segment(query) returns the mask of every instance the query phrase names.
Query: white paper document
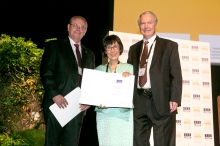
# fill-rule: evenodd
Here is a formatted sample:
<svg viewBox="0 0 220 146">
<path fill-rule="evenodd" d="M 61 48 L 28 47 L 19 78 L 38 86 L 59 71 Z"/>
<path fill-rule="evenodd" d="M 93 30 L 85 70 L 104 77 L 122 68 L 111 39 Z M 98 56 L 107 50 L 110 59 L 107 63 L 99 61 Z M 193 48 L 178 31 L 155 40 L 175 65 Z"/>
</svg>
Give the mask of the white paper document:
<svg viewBox="0 0 220 146">
<path fill-rule="evenodd" d="M 56 118 L 62 127 L 64 126 L 77 115 L 81 112 L 79 106 L 79 100 L 81 92 L 80 88 L 78 87 L 76 88 L 68 94 L 65 96 L 65 100 L 66 99 L 68 103 L 67 107 L 63 109 L 58 107 L 56 103 L 50 106 L 49 108 Z"/>
<path fill-rule="evenodd" d="M 84 69 L 82 82 L 81 89 L 81 96 L 79 102 L 79 103 L 84 104 L 99 106 L 100 104 L 104 105 L 108 107 L 117 107 L 132 108 L 134 81 L 134 75 L 130 75 L 129 77 L 123 77 L 122 74 L 116 73 L 108 73 L 101 71 L 88 69 Z"/>
</svg>

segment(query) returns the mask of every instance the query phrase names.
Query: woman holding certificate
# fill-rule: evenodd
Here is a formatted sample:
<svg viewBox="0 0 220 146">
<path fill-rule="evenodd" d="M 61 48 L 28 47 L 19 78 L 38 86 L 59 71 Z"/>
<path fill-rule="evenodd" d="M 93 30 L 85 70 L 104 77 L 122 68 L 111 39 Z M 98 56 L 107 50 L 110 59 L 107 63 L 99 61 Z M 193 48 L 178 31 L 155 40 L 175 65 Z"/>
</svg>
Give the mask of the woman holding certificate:
<svg viewBox="0 0 220 146">
<path fill-rule="evenodd" d="M 100 104 L 100 106 L 95 108 L 95 110 L 97 113 L 96 119 L 97 121 L 97 127 L 99 143 L 100 146 L 132 146 L 133 144 L 133 109 L 131 108 L 111 108 L 105 107 L 105 105 Z M 129 64 L 120 62 L 118 57 L 122 54 L 123 50 L 123 45 L 119 37 L 115 35 L 109 35 L 104 38 L 103 43 L 104 49 L 103 47 L 102 53 L 104 57 L 108 57 L 109 62 L 107 64 L 103 65 L 99 65 L 96 69 L 97 70 L 103 71 L 109 73 L 121 73 L 123 77 L 127 77 L 133 74 L 133 66 Z"/>
</svg>

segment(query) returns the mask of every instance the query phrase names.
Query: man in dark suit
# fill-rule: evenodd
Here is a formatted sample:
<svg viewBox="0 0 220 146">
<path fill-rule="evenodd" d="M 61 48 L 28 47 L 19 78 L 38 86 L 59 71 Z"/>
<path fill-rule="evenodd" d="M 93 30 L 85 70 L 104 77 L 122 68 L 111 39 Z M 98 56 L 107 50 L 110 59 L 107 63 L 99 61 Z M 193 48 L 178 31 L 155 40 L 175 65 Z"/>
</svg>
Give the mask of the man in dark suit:
<svg viewBox="0 0 220 146">
<path fill-rule="evenodd" d="M 87 22 L 82 16 L 76 16 L 71 18 L 67 26 L 68 30 L 68 37 L 62 40 L 49 41 L 43 55 L 40 70 L 41 79 L 45 90 L 44 100 L 43 101 L 44 117 L 46 125 L 46 131 L 45 146 L 60 146 L 61 142 L 63 146 L 77 146 L 83 119 L 84 111 L 90 107 L 87 105 L 79 105 L 82 112 L 75 117 L 68 123 L 62 128 L 48 107 L 55 103 L 61 108 L 65 108 L 69 104 L 64 97 L 66 95 L 77 87 L 80 86 L 82 73 L 83 73 L 83 68 L 87 68 L 94 69 L 95 65 L 95 58 L 94 54 L 87 48 L 81 44 L 81 40 L 86 33 L 88 27 Z"/>
<path fill-rule="evenodd" d="M 129 54 L 127 62 L 134 66 L 135 82 L 134 99 L 134 146 L 150 146 L 149 140 L 151 132 L 151 128 L 153 127 L 153 131 L 154 143 L 155 146 L 175 146 L 176 128 L 176 121 L 177 107 L 181 105 L 182 83 L 182 77 L 178 51 L 178 44 L 170 40 L 159 38 L 155 33 L 158 20 L 155 14 L 150 11 L 146 11 L 139 16 L 138 23 L 143 39 L 130 47 Z M 145 47 L 147 51 L 145 53 Z M 144 62 L 144 64 L 139 64 Z"/>
</svg>

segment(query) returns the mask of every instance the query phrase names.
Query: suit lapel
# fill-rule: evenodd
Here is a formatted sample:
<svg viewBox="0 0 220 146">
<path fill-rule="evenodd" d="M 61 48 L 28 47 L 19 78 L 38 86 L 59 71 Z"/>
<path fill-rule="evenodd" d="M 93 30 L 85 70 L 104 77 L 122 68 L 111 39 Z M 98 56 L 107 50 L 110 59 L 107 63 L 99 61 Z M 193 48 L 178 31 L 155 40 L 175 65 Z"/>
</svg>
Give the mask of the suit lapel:
<svg viewBox="0 0 220 146">
<path fill-rule="evenodd" d="M 73 63 L 73 65 L 77 67 L 78 65 L 77 66 L 77 61 L 73 51 L 72 47 L 68 38 L 67 38 L 65 39 L 64 40 L 64 45 L 63 46 L 66 51 L 64 52 L 66 52 L 66 56 L 72 61 L 69 62 Z"/>
<path fill-rule="evenodd" d="M 163 47 L 162 47 L 164 42 L 161 40 L 163 39 L 161 39 L 157 36 L 156 40 L 156 44 L 154 50 L 153 59 L 152 57 L 151 67 L 149 68 L 152 68 L 160 57 L 162 55 L 163 51 Z"/>
<path fill-rule="evenodd" d="M 136 57 L 137 61 L 136 62 L 138 63 L 136 64 L 138 69 L 139 69 L 139 64 L 142 51 L 143 41 L 143 40 L 137 45 L 136 52 Z"/>
<path fill-rule="evenodd" d="M 82 68 L 84 68 L 87 57 L 87 52 L 84 46 L 82 45 L 81 44 L 82 51 L 81 49 L 82 53 Z"/>
</svg>

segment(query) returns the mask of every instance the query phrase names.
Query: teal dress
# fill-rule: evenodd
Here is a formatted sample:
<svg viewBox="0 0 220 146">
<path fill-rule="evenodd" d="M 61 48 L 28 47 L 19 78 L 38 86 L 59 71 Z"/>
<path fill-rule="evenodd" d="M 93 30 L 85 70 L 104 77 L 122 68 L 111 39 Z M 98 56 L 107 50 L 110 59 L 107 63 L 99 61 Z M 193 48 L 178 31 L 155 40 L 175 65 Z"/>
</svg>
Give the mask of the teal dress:
<svg viewBox="0 0 220 146">
<path fill-rule="evenodd" d="M 99 146 L 132 146 L 133 144 L 133 109 L 131 108 L 112 108 L 100 109 L 97 107 L 95 108 L 96 114 L 97 130 L 98 132 Z M 133 66 L 129 64 L 118 64 L 116 69 L 116 73 L 120 73 L 127 72 L 133 74 Z M 101 65 L 94 69 L 106 72 L 106 67 L 108 66 L 102 65 Z M 109 67 L 107 72 L 111 73 L 111 69 Z"/>
</svg>

